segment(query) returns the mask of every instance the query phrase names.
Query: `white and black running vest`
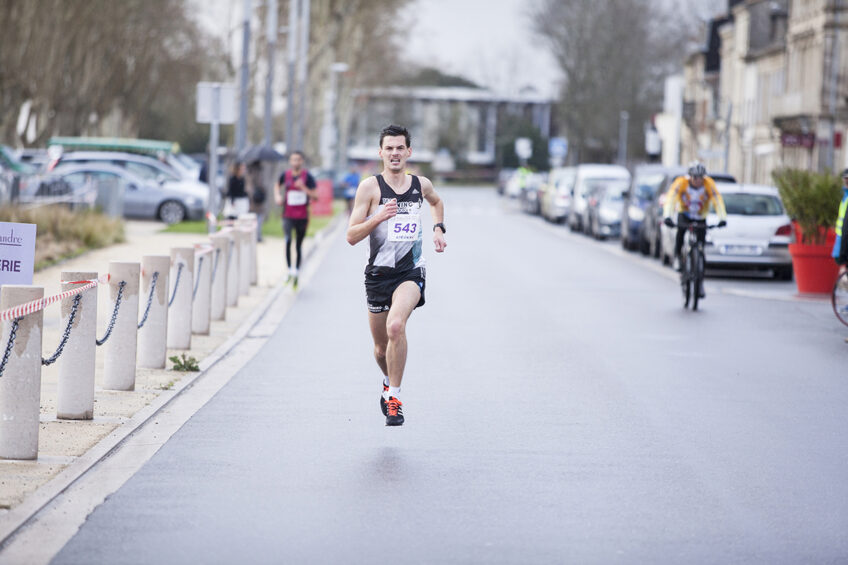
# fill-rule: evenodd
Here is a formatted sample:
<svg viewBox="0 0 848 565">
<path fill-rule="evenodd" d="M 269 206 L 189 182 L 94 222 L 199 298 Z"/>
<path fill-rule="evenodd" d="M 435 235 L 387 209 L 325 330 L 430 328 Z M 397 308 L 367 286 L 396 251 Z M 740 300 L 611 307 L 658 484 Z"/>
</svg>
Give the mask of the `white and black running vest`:
<svg viewBox="0 0 848 565">
<path fill-rule="evenodd" d="M 396 217 L 380 223 L 370 234 L 370 254 L 368 264 L 365 270 L 365 274 L 381 276 L 409 271 L 424 266 L 424 259 L 422 255 L 422 247 L 421 212 L 423 201 L 421 185 L 418 177 L 413 174 L 410 187 L 404 194 L 397 194 L 385 181 L 382 175 L 376 175 L 381 194 L 378 212 L 390 199 L 397 198 L 398 212 Z M 390 238 L 389 230 L 396 233 Z"/>
</svg>

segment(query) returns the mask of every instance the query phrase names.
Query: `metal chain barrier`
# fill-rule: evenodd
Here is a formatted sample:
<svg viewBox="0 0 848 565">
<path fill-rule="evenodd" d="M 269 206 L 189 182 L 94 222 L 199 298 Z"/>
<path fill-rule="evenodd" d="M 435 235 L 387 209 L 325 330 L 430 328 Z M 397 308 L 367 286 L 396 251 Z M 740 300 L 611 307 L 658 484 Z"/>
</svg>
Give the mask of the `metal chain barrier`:
<svg viewBox="0 0 848 565">
<path fill-rule="evenodd" d="M 46 359 L 42 358 L 42 365 L 49 365 L 55 362 L 60 357 L 69 338 L 73 323 L 77 313 L 81 299 L 81 294 L 76 294 L 73 299 L 71 311 L 69 315 L 68 322 L 59 345 L 55 353 L 50 357 Z"/>
<path fill-rule="evenodd" d="M 181 279 L 181 275 L 184 267 L 184 263 L 179 263 L 173 293 L 168 303 L 168 306 L 171 307 L 176 296 L 177 291 Z"/>
<path fill-rule="evenodd" d="M 19 322 L 24 317 L 20 317 L 13 319 L 8 342 L 1 362 L 0 363 L 0 377 L 2 377 L 13 347 Z"/>
<path fill-rule="evenodd" d="M 110 337 L 117 319 L 118 312 L 121 304 L 124 287 L 127 285 L 126 281 L 120 281 L 114 309 L 104 337 L 101 339 L 95 339 L 97 346 L 102 346 Z"/>
<path fill-rule="evenodd" d="M 204 258 L 205 257 L 201 256 L 198 259 L 198 266 L 195 283 L 192 295 L 192 300 L 194 300 L 198 291 L 200 280 L 200 272 L 202 271 L 202 267 Z"/>
<path fill-rule="evenodd" d="M 215 252 L 215 258 L 212 275 L 211 279 L 211 283 L 214 284 L 216 274 L 219 262 L 220 255 L 221 249 L 216 247 Z"/>
<path fill-rule="evenodd" d="M 150 311 L 157 281 L 160 272 L 156 271 L 152 274 L 151 281 L 151 286 L 148 299 L 142 319 L 138 325 L 138 329 L 142 328 L 146 322 Z"/>
</svg>

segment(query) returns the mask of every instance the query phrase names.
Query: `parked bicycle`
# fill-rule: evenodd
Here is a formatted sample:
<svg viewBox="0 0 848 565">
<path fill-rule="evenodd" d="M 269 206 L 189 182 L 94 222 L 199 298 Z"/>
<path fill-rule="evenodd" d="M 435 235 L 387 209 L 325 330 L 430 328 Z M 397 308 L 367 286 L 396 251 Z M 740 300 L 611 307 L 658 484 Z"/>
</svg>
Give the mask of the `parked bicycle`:
<svg viewBox="0 0 848 565">
<path fill-rule="evenodd" d="M 843 271 L 837 279 L 833 287 L 831 299 L 833 310 L 838 319 L 848 327 L 848 271 Z"/>
<path fill-rule="evenodd" d="M 681 253 L 681 264 L 680 280 L 684 303 L 684 308 L 689 307 L 690 303 L 693 311 L 697 310 L 699 299 L 704 297 L 703 281 L 705 270 L 704 244 L 697 231 L 704 231 L 718 227 L 717 225 L 708 225 L 704 223 L 692 222 L 686 227 L 687 233 Z"/>
</svg>

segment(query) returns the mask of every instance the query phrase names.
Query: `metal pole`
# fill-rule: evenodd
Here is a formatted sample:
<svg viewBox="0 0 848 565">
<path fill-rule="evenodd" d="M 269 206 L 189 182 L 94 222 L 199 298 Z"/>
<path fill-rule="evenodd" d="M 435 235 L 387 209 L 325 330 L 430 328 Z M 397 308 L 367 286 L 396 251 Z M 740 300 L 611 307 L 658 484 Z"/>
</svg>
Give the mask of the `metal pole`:
<svg viewBox="0 0 848 565">
<path fill-rule="evenodd" d="M 836 108 L 838 84 L 838 44 L 839 22 L 840 0 L 833 0 L 833 7 L 834 14 L 833 19 L 833 34 L 831 44 L 831 52 L 829 90 L 829 115 L 830 113 L 828 146 L 826 161 L 826 167 L 828 171 L 833 170 L 835 161 L 835 148 L 834 144 L 836 115 Z"/>
<path fill-rule="evenodd" d="M 622 166 L 626 164 L 627 152 L 627 145 L 628 125 L 629 115 L 627 111 L 621 111 L 620 114 L 619 140 L 618 149 L 618 163 Z"/>
<path fill-rule="evenodd" d="M 250 37 L 250 21 L 252 10 L 252 0 L 244 0 L 243 40 L 242 53 L 242 61 L 240 75 L 240 107 L 236 133 L 236 149 L 240 153 L 244 150 L 246 143 L 246 132 L 248 108 L 249 53 Z"/>
<path fill-rule="evenodd" d="M 286 148 L 287 152 L 290 153 L 297 148 L 294 139 L 295 135 L 294 131 L 295 127 L 294 115 L 296 111 L 296 103 L 295 99 L 296 85 L 296 77 L 295 73 L 296 69 L 298 28 L 298 8 L 299 0 L 289 0 L 289 15 L 287 45 L 288 59 L 287 82 L 286 130 L 285 134 Z"/>
<path fill-rule="evenodd" d="M 267 0 L 267 31 L 266 29 L 268 48 L 268 70 L 266 78 L 263 145 L 270 145 L 272 140 L 272 102 L 273 86 L 275 66 L 275 58 L 278 29 L 278 12 L 277 0 Z"/>
<path fill-rule="evenodd" d="M 217 151 L 219 143 L 220 96 L 221 90 L 221 84 L 215 84 L 212 89 L 212 120 L 210 126 L 210 144 L 209 165 L 207 173 L 207 179 L 209 186 L 209 210 L 210 214 L 207 218 L 207 229 L 208 233 L 214 233 L 216 224 L 215 220 L 219 207 L 219 190 L 217 185 L 218 159 Z"/>
<path fill-rule="evenodd" d="M 308 80 L 308 66 L 310 23 L 310 0 L 301 0 L 301 19 L 298 70 L 298 109 L 296 118 L 295 141 L 297 149 L 303 149 L 304 145 L 304 125 L 308 108 L 307 92 Z"/>
<path fill-rule="evenodd" d="M 724 141 L 723 171 L 728 174 L 729 170 L 730 137 L 732 112 L 732 102 L 728 102 L 728 108 L 725 122 Z"/>
</svg>

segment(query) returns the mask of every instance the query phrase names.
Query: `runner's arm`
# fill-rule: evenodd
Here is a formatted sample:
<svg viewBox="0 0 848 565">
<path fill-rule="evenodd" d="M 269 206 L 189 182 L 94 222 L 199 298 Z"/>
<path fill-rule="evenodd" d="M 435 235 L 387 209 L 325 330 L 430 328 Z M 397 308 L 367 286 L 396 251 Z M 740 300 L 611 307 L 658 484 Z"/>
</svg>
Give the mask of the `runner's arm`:
<svg viewBox="0 0 848 565">
<path fill-rule="evenodd" d="M 677 205 L 678 195 L 683 181 L 683 177 L 679 178 L 673 182 L 666 195 L 666 199 L 664 204 L 663 215 L 664 218 L 671 218 Z"/>
<path fill-rule="evenodd" d="M 444 204 L 442 200 L 435 190 L 430 180 L 425 177 L 420 177 L 422 188 L 422 194 L 431 207 L 431 213 L 434 224 L 444 223 Z M 443 252 L 447 245 L 444 232 L 440 229 L 434 229 L 434 234 L 433 239 L 436 252 Z"/>
<path fill-rule="evenodd" d="M 727 214 L 725 205 L 723 199 L 714 182 L 710 178 L 712 193 L 713 191 L 713 204 L 717 215 L 720 220 L 726 222 L 727 218 Z"/>
<path fill-rule="evenodd" d="M 366 238 L 379 224 L 397 213 L 397 204 L 395 200 L 389 202 L 369 219 L 367 215 L 375 198 L 379 204 L 379 189 L 375 177 L 369 177 L 361 182 L 357 190 L 352 211 L 350 217 L 346 238 L 350 245 L 354 245 Z"/>
<path fill-rule="evenodd" d="M 274 186 L 274 196 L 275 202 L 278 206 L 282 206 L 283 202 L 281 184 L 278 179 Z"/>
</svg>

